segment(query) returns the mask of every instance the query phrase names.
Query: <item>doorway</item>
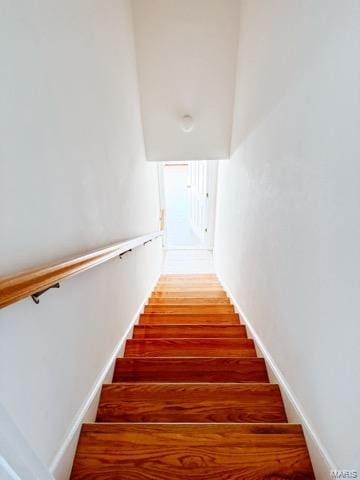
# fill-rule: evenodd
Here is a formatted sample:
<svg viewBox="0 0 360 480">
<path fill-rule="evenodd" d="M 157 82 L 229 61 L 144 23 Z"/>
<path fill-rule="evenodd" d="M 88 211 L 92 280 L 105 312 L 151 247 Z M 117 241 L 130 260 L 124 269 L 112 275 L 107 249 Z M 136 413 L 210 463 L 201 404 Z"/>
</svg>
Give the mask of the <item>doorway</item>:
<svg viewBox="0 0 360 480">
<path fill-rule="evenodd" d="M 159 171 L 161 206 L 165 213 L 165 234 L 164 241 L 166 249 L 173 250 L 177 249 L 184 250 L 213 250 L 215 214 L 217 171 L 217 161 L 193 161 L 191 162 L 165 162 L 160 165 Z"/>
</svg>

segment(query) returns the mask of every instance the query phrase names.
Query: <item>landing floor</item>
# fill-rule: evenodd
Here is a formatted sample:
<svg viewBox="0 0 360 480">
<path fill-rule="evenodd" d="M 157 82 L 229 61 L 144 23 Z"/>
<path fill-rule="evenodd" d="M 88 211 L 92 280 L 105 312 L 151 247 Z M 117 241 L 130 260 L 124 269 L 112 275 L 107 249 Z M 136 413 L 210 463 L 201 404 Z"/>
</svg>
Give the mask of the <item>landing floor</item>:
<svg viewBox="0 0 360 480">
<path fill-rule="evenodd" d="M 164 258 L 162 271 L 165 273 L 194 274 L 201 273 L 215 273 L 212 251 L 199 249 L 190 250 L 188 249 L 172 249 L 164 251 Z"/>
</svg>

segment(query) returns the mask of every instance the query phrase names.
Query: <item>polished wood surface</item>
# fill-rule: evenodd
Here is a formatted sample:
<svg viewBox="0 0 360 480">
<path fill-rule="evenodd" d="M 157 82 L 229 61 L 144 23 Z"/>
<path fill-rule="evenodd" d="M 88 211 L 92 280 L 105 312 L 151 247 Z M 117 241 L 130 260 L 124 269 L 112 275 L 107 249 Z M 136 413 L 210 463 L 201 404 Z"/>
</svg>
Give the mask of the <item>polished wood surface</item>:
<svg viewBox="0 0 360 480">
<path fill-rule="evenodd" d="M 180 314 L 165 314 L 141 314 L 139 322 L 140 325 L 148 325 L 155 324 L 159 325 L 163 324 L 168 325 L 174 324 L 181 325 L 191 324 L 208 325 L 214 324 L 216 325 L 220 324 L 227 325 L 239 325 L 239 314 Z"/>
<path fill-rule="evenodd" d="M 175 296 L 169 297 L 164 298 L 154 297 L 149 298 L 148 304 L 151 305 L 212 305 L 230 305 L 230 300 L 225 297 L 186 297 Z"/>
<path fill-rule="evenodd" d="M 314 475 L 301 427 L 297 425 L 288 424 L 279 386 L 270 384 L 264 359 L 257 356 L 253 340 L 246 337 L 248 333 L 213 274 L 207 275 L 163 275 L 133 331 L 133 338 L 126 341 L 124 357 L 117 359 L 112 384 L 104 385 L 101 393 L 96 423 L 83 425 L 72 471 L 71 479 L 118 480 L 314 480 Z"/>
<path fill-rule="evenodd" d="M 190 284 L 183 282 L 163 282 L 157 284 L 155 291 L 168 291 L 179 290 L 183 289 L 187 291 L 192 290 L 221 290 L 221 285 L 217 283 L 213 282 L 194 282 Z"/>
<path fill-rule="evenodd" d="M 246 328 L 242 325 L 136 325 L 133 330 L 133 338 L 211 338 L 246 338 Z"/>
<path fill-rule="evenodd" d="M 213 280 L 218 281 L 218 276 L 214 273 L 204 273 L 184 274 L 180 274 L 173 273 L 169 274 L 161 274 L 158 281 L 162 281 L 170 279 L 170 280 L 175 279 L 185 280 L 187 282 L 194 279 L 199 279 L 204 280 L 209 279 Z"/>
<path fill-rule="evenodd" d="M 190 292 L 199 291 L 220 293 L 224 293 L 223 289 L 221 287 L 215 286 L 209 286 L 201 284 L 193 286 L 189 286 L 185 284 L 181 285 L 163 286 L 156 286 L 153 291 L 153 293 L 179 292 Z"/>
<path fill-rule="evenodd" d="M 248 357 L 233 357 L 187 358 L 182 357 L 162 358 L 151 357 L 132 358 L 128 357 L 117 359 L 114 372 L 113 382 L 170 382 L 174 383 L 181 382 L 207 382 L 240 383 L 245 382 L 249 383 L 258 382 L 264 383 L 269 381 L 264 358 Z"/>
<path fill-rule="evenodd" d="M 216 288 L 220 289 L 222 288 L 221 284 L 217 281 L 212 281 L 194 280 L 190 281 L 180 280 L 181 281 L 175 280 L 167 280 L 165 281 L 159 281 L 156 288 L 165 287 L 176 287 L 180 288 L 181 287 L 186 286 L 186 288 L 196 288 L 197 286 L 202 287 Z"/>
<path fill-rule="evenodd" d="M 278 385 L 268 384 L 215 384 L 180 384 L 164 383 L 160 384 L 148 383 L 115 384 L 104 385 L 102 390 L 97 417 L 98 422 L 176 422 L 207 423 L 218 422 L 222 423 L 233 422 L 251 423 L 286 422 L 287 420 Z"/>
<path fill-rule="evenodd" d="M 0 308 L 4 307 L 23 299 L 49 287 L 60 281 L 76 275 L 82 272 L 108 261 L 126 251 L 137 247 L 151 240 L 153 240 L 161 236 L 163 232 L 159 231 L 129 240 L 109 245 L 87 253 L 74 256 L 66 259 L 60 260 L 52 264 L 13 275 L 4 277 L 0 277 Z"/>
<path fill-rule="evenodd" d="M 314 477 L 301 426 L 285 424 L 200 424 L 196 425 L 170 424 L 161 425 L 147 424 L 97 424 L 83 425 L 73 468 L 72 480 L 245 480 L 312 480 Z"/>
<path fill-rule="evenodd" d="M 228 298 L 226 293 L 222 290 L 209 291 L 205 290 L 204 291 L 194 290 L 180 290 L 179 292 L 163 291 L 154 291 L 151 296 L 151 298 L 167 298 L 177 296 L 181 298 L 201 297 L 204 298 Z"/>
<path fill-rule="evenodd" d="M 164 274 L 159 277 L 158 283 L 168 283 L 172 282 L 177 283 L 182 283 L 184 282 L 189 284 L 198 282 L 209 283 L 213 282 L 221 285 L 216 275 L 214 274 L 168 274 Z"/>
<path fill-rule="evenodd" d="M 245 356 L 247 357 L 256 356 L 256 353 L 253 340 L 241 338 L 216 338 L 196 339 L 192 338 L 186 339 L 171 339 L 135 339 L 127 340 L 124 355 L 126 357 L 175 357 L 179 356 L 198 357 L 216 356 L 218 357 Z"/>
<path fill-rule="evenodd" d="M 234 307 L 231 305 L 169 305 L 165 304 L 159 305 L 149 305 L 149 304 L 144 307 L 144 313 L 164 313 L 168 314 L 175 313 L 189 314 L 188 313 L 209 314 L 213 314 L 220 313 L 218 314 L 234 313 Z"/>
</svg>

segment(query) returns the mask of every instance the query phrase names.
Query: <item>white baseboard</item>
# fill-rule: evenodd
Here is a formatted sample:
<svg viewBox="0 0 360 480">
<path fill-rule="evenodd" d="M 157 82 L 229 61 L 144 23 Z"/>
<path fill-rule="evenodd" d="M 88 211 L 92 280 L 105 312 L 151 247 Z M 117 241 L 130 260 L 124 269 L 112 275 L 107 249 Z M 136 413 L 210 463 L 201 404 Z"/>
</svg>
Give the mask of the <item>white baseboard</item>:
<svg viewBox="0 0 360 480">
<path fill-rule="evenodd" d="M 266 362 L 270 379 L 271 382 L 279 384 L 282 394 L 288 419 L 292 423 L 298 423 L 302 425 L 305 437 L 310 454 L 315 474 L 317 480 L 329 480 L 330 476 L 330 471 L 337 468 L 329 453 L 324 446 L 306 416 L 302 406 L 290 387 L 281 371 L 272 357 L 269 351 L 252 324 L 243 311 L 229 287 L 219 273 L 217 273 L 219 279 L 231 300 L 236 310 L 239 314 L 248 331 L 249 337 L 254 340 L 258 353 L 262 355 Z"/>
<path fill-rule="evenodd" d="M 81 427 L 83 423 L 94 421 L 95 419 L 101 389 L 103 384 L 111 382 L 116 359 L 122 355 L 126 341 L 131 335 L 133 327 L 138 320 L 158 279 L 157 279 L 147 294 L 130 322 L 128 327 L 111 354 L 107 362 L 99 375 L 85 400 L 74 417 L 73 421 L 62 442 L 49 467 L 50 471 L 56 480 L 68 480 L 71 470 L 74 456 Z"/>
</svg>

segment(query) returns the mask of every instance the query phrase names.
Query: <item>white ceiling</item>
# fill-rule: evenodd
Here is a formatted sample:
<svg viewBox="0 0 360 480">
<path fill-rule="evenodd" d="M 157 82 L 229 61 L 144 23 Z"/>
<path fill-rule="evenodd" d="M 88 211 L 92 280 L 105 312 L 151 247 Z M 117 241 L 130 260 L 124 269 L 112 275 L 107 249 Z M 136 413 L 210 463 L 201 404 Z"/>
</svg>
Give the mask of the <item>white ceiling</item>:
<svg viewBox="0 0 360 480">
<path fill-rule="evenodd" d="M 223 159 L 230 157 L 230 148 L 238 40 L 239 19 L 238 14 L 239 0 L 133 0 L 134 24 L 145 142 L 148 160 L 159 161 L 208 159 Z M 184 133 L 181 128 L 181 118 L 188 113 L 194 120 L 194 129 L 189 133 Z"/>
</svg>

